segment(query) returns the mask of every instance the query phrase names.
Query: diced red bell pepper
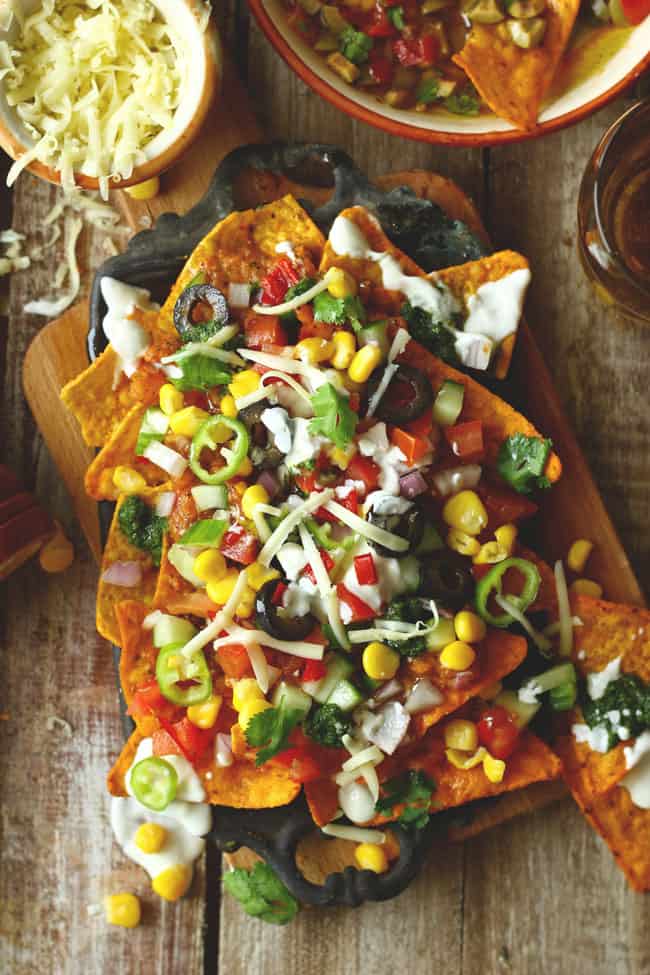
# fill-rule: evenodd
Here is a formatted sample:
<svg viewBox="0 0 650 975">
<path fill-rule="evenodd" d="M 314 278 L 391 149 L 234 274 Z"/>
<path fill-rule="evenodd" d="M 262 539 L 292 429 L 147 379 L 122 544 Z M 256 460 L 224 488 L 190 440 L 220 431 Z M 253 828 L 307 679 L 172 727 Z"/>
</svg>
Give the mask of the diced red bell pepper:
<svg viewBox="0 0 650 975">
<path fill-rule="evenodd" d="M 226 676 L 233 678 L 239 679 L 245 676 L 249 676 L 253 673 L 252 668 L 247 650 L 245 646 L 240 644 L 229 644 L 218 647 L 217 652 L 217 658 L 220 665 Z"/>
<path fill-rule="evenodd" d="M 372 79 L 377 85 L 386 86 L 390 86 L 394 75 L 394 67 L 392 62 L 389 58 L 382 55 L 377 52 L 372 52 L 370 56 L 368 66 L 370 75 Z"/>
<path fill-rule="evenodd" d="M 394 25 L 388 16 L 385 8 L 381 3 L 377 3 L 372 12 L 370 22 L 366 25 L 365 32 L 372 37 L 394 37 L 398 33 Z"/>
<path fill-rule="evenodd" d="M 303 667 L 301 678 L 303 682 L 312 682 L 321 680 L 327 674 L 327 668 L 323 661 L 317 660 L 308 660 Z"/>
<path fill-rule="evenodd" d="M 358 496 L 355 488 L 350 488 L 349 492 L 342 497 L 336 497 L 336 501 L 343 507 L 356 514 L 358 513 Z M 314 516 L 317 520 L 329 522 L 337 525 L 339 520 L 336 515 L 332 514 L 324 507 L 320 507 L 315 511 Z"/>
<path fill-rule="evenodd" d="M 479 741 L 494 758 L 505 760 L 512 754 L 516 747 L 520 730 L 512 714 L 505 708 L 495 705 L 484 713 L 477 725 Z"/>
<path fill-rule="evenodd" d="M 391 431 L 390 438 L 391 442 L 401 450 L 404 455 L 407 466 L 411 467 L 431 449 L 430 444 L 427 438 L 417 436 L 399 427 L 394 427 Z"/>
<path fill-rule="evenodd" d="M 287 584 L 283 582 L 279 581 L 274 590 L 271 599 L 272 605 L 281 605 L 283 600 L 284 595 L 288 588 Z"/>
<path fill-rule="evenodd" d="M 216 728 L 200 729 L 186 717 L 172 725 L 171 733 L 192 765 L 200 758 L 213 741 L 216 734 Z"/>
<path fill-rule="evenodd" d="M 433 424 L 433 415 L 432 410 L 427 409 L 420 417 L 404 425 L 404 429 L 415 436 L 422 438 L 428 437 L 432 430 Z"/>
<path fill-rule="evenodd" d="M 377 583 L 377 573 L 374 559 L 371 553 L 366 553 L 354 557 L 355 574 L 360 585 L 373 585 Z"/>
<path fill-rule="evenodd" d="M 444 428 L 444 434 L 455 456 L 464 461 L 480 460 L 484 454 L 483 424 L 479 419 Z"/>
<path fill-rule="evenodd" d="M 128 713 L 135 717 L 151 714 L 171 721 L 179 717 L 182 710 L 164 697 L 156 679 L 152 678 L 137 689 L 132 699 Z"/>
<path fill-rule="evenodd" d="M 323 776 L 323 772 L 311 747 L 307 745 L 288 748 L 276 755 L 274 761 L 278 764 L 288 769 L 290 778 L 297 782 L 304 783 L 315 781 Z"/>
<path fill-rule="evenodd" d="M 318 549 L 326 570 L 329 573 L 334 566 L 334 563 L 331 557 L 327 551 L 323 549 Z M 316 584 L 316 579 L 315 574 L 311 565 L 309 565 L 303 570 L 303 575 L 309 579 L 314 584 Z"/>
<path fill-rule="evenodd" d="M 244 330 L 246 346 L 251 349 L 260 349 L 265 346 L 272 345 L 282 347 L 287 345 L 288 337 L 279 317 L 274 315 L 257 315 L 250 310 L 246 315 L 244 322 Z"/>
<path fill-rule="evenodd" d="M 346 476 L 352 480 L 357 481 L 362 481 L 365 486 L 365 494 L 370 493 L 378 488 L 379 484 L 380 468 L 369 458 L 356 453 L 350 462 L 346 470 Z"/>
<path fill-rule="evenodd" d="M 308 496 L 319 488 L 316 482 L 316 473 L 313 469 L 299 474 L 295 478 L 295 482 L 298 489 Z"/>
<path fill-rule="evenodd" d="M 633 25 L 639 24 L 644 20 L 646 16 L 650 15 L 650 0 L 622 0 L 622 4 L 623 12 L 627 20 Z"/>
<path fill-rule="evenodd" d="M 260 303 L 264 305 L 276 305 L 282 303 L 288 289 L 299 282 L 301 278 L 301 274 L 288 258 L 281 258 L 261 282 L 261 296 Z"/>
<path fill-rule="evenodd" d="M 348 589 L 342 582 L 337 585 L 337 593 L 339 600 L 347 606 L 351 614 L 349 621 L 345 622 L 354 623 L 374 619 L 377 614 L 375 610 Z"/>
<path fill-rule="evenodd" d="M 237 526 L 226 532 L 223 537 L 220 548 L 223 555 L 233 561 L 243 565 L 248 565 L 255 561 L 259 550 L 259 542 L 256 537 Z"/>
<path fill-rule="evenodd" d="M 405 67 L 429 67 L 434 64 L 438 55 L 438 42 L 434 35 L 425 35 L 419 38 L 413 39 L 400 38 L 392 44 L 394 55 L 401 65 Z"/>
<path fill-rule="evenodd" d="M 523 496 L 505 488 L 498 487 L 482 482 L 477 488 L 477 492 L 481 498 L 488 514 L 488 522 L 487 529 L 492 535 L 494 530 L 502 525 L 522 520 L 535 514 L 538 508 L 536 504 Z"/>
</svg>

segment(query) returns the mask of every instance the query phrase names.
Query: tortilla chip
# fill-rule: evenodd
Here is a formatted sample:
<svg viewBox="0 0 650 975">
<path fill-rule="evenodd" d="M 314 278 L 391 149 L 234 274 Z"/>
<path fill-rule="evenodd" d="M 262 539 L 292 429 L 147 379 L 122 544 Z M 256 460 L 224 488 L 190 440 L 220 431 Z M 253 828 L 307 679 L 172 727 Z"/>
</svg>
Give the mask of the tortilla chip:
<svg viewBox="0 0 650 975">
<path fill-rule="evenodd" d="M 119 671 L 120 681 L 126 702 L 129 707 L 137 688 L 155 675 L 155 664 L 158 651 L 153 645 L 152 631 L 143 629 L 142 622 L 151 610 L 145 603 L 134 600 L 124 600 L 116 605 L 115 612 L 120 634 L 119 645 L 121 649 Z M 134 715 L 135 724 L 139 726 L 143 720 L 142 716 Z"/>
<path fill-rule="evenodd" d="M 432 710 L 413 716 L 413 727 L 418 735 L 422 735 L 444 717 L 454 711 L 511 672 L 516 669 L 526 656 L 527 644 L 525 639 L 507 632 L 489 629 L 486 637 L 478 647 L 478 655 L 481 667 L 479 680 L 467 688 L 444 690 L 444 701 Z M 434 669 L 426 673 L 435 685 L 435 673 L 440 670 L 439 658 L 432 653 L 426 656 Z M 411 667 L 417 674 L 419 658 L 415 658 Z"/>
<path fill-rule="evenodd" d="M 505 119 L 521 130 L 535 128 L 542 102 L 551 85 L 561 58 L 567 45 L 579 8 L 579 0 L 548 0 L 544 14 L 547 26 L 543 42 L 540 46 L 526 50 L 501 37 L 497 25 L 474 24 L 462 49 L 452 58 L 468 75 L 484 100 L 496 115 Z"/>
<path fill-rule="evenodd" d="M 132 407 L 113 431 L 108 441 L 95 458 L 86 471 L 85 480 L 86 492 L 96 500 L 116 500 L 120 492 L 113 483 L 113 474 L 117 466 L 126 466 L 135 470 L 142 475 L 149 487 L 158 487 L 169 483 L 169 475 L 164 471 L 144 458 L 136 455 L 135 448 L 146 405 L 137 405 Z"/>
<path fill-rule="evenodd" d="M 141 724 L 131 735 L 125 745 L 108 775 L 107 780 L 108 791 L 112 796 L 124 797 L 128 795 L 125 782 L 126 775 L 133 762 L 138 747 L 143 738 L 151 736 L 158 726 L 157 720 L 151 715 L 142 720 Z"/>
<path fill-rule="evenodd" d="M 460 811 L 457 818 L 451 825 L 447 834 L 449 841 L 460 842 L 477 836 L 487 830 L 500 825 L 524 814 L 529 814 L 560 800 L 567 795 L 566 788 L 563 782 L 558 780 L 538 782 L 503 795 L 485 800 L 479 800 Z"/>
<path fill-rule="evenodd" d="M 96 625 L 100 634 L 113 643 L 119 644 L 121 638 L 118 620 L 116 613 L 117 606 L 127 597 L 150 606 L 155 592 L 158 570 L 153 564 L 148 553 L 132 545 L 123 534 L 118 523 L 119 510 L 126 499 L 125 494 L 118 499 L 103 554 L 97 594 Z M 142 568 L 142 580 L 138 586 L 126 588 L 103 581 L 103 575 L 110 565 L 119 561 L 138 562 Z"/>
<path fill-rule="evenodd" d="M 378 178 L 374 181 L 380 188 L 389 191 L 398 187 L 407 186 L 419 197 L 437 204 L 449 218 L 463 222 L 474 234 L 486 244 L 490 242 L 477 207 L 462 189 L 452 180 L 427 170 L 412 170 L 388 174 Z"/>
<path fill-rule="evenodd" d="M 316 825 L 321 827 L 331 822 L 336 815 L 339 808 L 338 787 L 332 778 L 323 778 L 305 784 L 304 788 L 306 800 L 313 820 Z"/>
<path fill-rule="evenodd" d="M 289 241 L 299 261 L 303 262 L 307 273 L 313 272 L 320 260 L 324 243 L 323 236 L 306 212 L 290 194 L 261 208 L 234 212 L 218 224 L 198 245 L 183 268 L 162 309 L 160 316 L 160 327 L 173 332 L 173 308 L 180 294 L 199 273 L 206 273 L 211 283 L 227 294 L 229 284 L 261 280 L 279 259 L 278 244 Z"/>
<path fill-rule="evenodd" d="M 574 794 L 579 793 L 584 796 L 600 796 L 617 785 L 628 771 L 624 754 L 624 750 L 631 742 L 620 742 L 607 753 L 594 752 L 586 742 L 577 742 L 571 733 L 557 737 L 554 748 L 562 760 L 564 778 Z M 571 712 L 572 723 L 582 723 L 583 718 L 579 708 Z"/>
</svg>

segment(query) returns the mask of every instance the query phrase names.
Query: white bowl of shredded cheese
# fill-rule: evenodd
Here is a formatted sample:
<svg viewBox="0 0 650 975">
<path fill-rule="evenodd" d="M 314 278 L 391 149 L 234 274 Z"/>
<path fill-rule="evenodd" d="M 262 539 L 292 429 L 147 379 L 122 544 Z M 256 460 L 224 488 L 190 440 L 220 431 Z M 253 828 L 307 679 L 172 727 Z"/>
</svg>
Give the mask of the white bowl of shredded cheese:
<svg viewBox="0 0 650 975">
<path fill-rule="evenodd" d="M 108 195 L 108 189 L 141 183 L 170 167 L 188 147 L 198 133 L 219 86 L 221 74 L 220 48 L 208 0 L 0 0 L 0 144 L 15 161 L 7 178 L 10 186 L 25 168 L 70 190 L 76 185 Z"/>
</svg>

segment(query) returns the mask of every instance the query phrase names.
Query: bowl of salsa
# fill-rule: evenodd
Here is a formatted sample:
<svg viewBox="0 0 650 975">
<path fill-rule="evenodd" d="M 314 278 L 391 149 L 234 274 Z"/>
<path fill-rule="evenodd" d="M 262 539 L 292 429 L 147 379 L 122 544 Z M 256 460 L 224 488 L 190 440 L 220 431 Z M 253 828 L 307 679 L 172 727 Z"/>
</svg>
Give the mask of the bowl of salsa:
<svg viewBox="0 0 650 975">
<path fill-rule="evenodd" d="M 534 137 L 580 120 L 622 92 L 650 63 L 650 0 L 344 0 L 250 0 L 250 6 L 266 36 L 284 59 L 312 89 L 347 114 L 398 136 L 436 143 L 490 145 Z"/>
</svg>

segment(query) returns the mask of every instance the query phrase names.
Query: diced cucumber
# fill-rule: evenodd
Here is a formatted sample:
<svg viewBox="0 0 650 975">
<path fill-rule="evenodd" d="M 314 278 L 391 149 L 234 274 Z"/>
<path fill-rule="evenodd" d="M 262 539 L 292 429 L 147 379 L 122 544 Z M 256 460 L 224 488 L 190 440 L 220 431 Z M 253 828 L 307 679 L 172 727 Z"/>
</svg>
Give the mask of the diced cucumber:
<svg viewBox="0 0 650 975">
<path fill-rule="evenodd" d="M 354 671 L 354 665 L 350 658 L 336 653 L 326 661 L 327 673 L 321 680 L 314 682 L 303 682 L 303 689 L 319 703 L 325 703 L 340 680 L 349 676 Z"/>
<path fill-rule="evenodd" d="M 278 707 L 282 699 L 284 699 L 286 708 L 300 711 L 305 716 L 309 712 L 312 702 L 310 695 L 300 688 L 282 681 L 277 685 L 272 698 L 272 703 L 274 707 Z"/>
<path fill-rule="evenodd" d="M 445 545 L 438 531 L 432 523 L 426 523 L 423 532 L 422 537 L 415 550 L 415 555 L 422 555 L 443 549 Z"/>
<path fill-rule="evenodd" d="M 529 679 L 524 686 L 529 686 L 536 689 L 538 688 L 541 693 L 551 690 L 567 682 L 576 682 L 576 674 L 574 666 L 571 662 L 566 662 L 553 667 L 539 675 Z"/>
<path fill-rule="evenodd" d="M 217 548 L 228 526 L 228 521 L 224 519 L 207 518 L 200 519 L 188 528 L 180 539 L 178 544 L 182 546 L 196 546 L 202 548 Z"/>
<path fill-rule="evenodd" d="M 153 628 L 153 642 L 155 647 L 162 647 L 168 644 L 173 643 L 185 644 L 195 635 L 197 631 L 193 624 L 185 619 L 165 614 L 155 624 Z"/>
<path fill-rule="evenodd" d="M 169 427 L 169 419 L 160 408 L 154 407 L 150 407 L 145 412 L 142 421 L 136 444 L 136 455 L 142 456 L 148 445 L 153 441 L 162 441 Z"/>
<path fill-rule="evenodd" d="M 326 703 L 336 705 L 343 711 L 351 711 L 365 700 L 364 696 L 355 685 L 345 678 L 338 682 L 329 696 Z"/>
<path fill-rule="evenodd" d="M 439 390 L 434 402 L 433 411 L 433 417 L 435 422 L 443 426 L 448 426 L 454 424 L 457 420 L 462 410 L 465 389 L 463 384 L 450 380 L 445 380 Z"/>
<path fill-rule="evenodd" d="M 433 651 L 440 651 L 456 640 L 456 636 L 454 627 L 453 620 L 444 618 L 440 618 L 436 626 L 426 637 L 427 649 Z"/>
<path fill-rule="evenodd" d="M 371 345 L 377 345 L 380 349 L 384 358 L 388 355 L 390 344 L 388 336 L 387 327 L 388 323 L 385 321 L 371 323 L 358 331 L 357 338 L 360 346 Z"/>
<path fill-rule="evenodd" d="M 178 544 L 171 545 L 168 555 L 168 560 L 183 578 L 195 586 L 195 588 L 205 588 L 205 583 L 196 576 L 193 570 L 194 561 L 201 549 L 193 549 L 187 548 Z"/>
<path fill-rule="evenodd" d="M 421 576 L 420 564 L 418 559 L 413 556 L 408 556 L 400 561 L 401 579 L 406 592 L 415 592 L 419 589 Z"/>
<path fill-rule="evenodd" d="M 227 488 L 223 485 L 199 485 L 191 488 L 191 493 L 199 512 L 212 509 L 226 509 L 228 506 L 228 499 Z"/>
<path fill-rule="evenodd" d="M 577 684 L 574 679 L 573 681 L 567 681 L 551 689 L 549 693 L 549 701 L 552 709 L 558 712 L 570 710 L 575 706 L 577 695 Z"/>
<path fill-rule="evenodd" d="M 512 714 L 515 719 L 518 726 L 522 728 L 528 724 L 539 710 L 542 703 L 527 703 L 520 700 L 516 691 L 510 690 L 502 690 L 491 703 L 503 707 Z"/>
</svg>

